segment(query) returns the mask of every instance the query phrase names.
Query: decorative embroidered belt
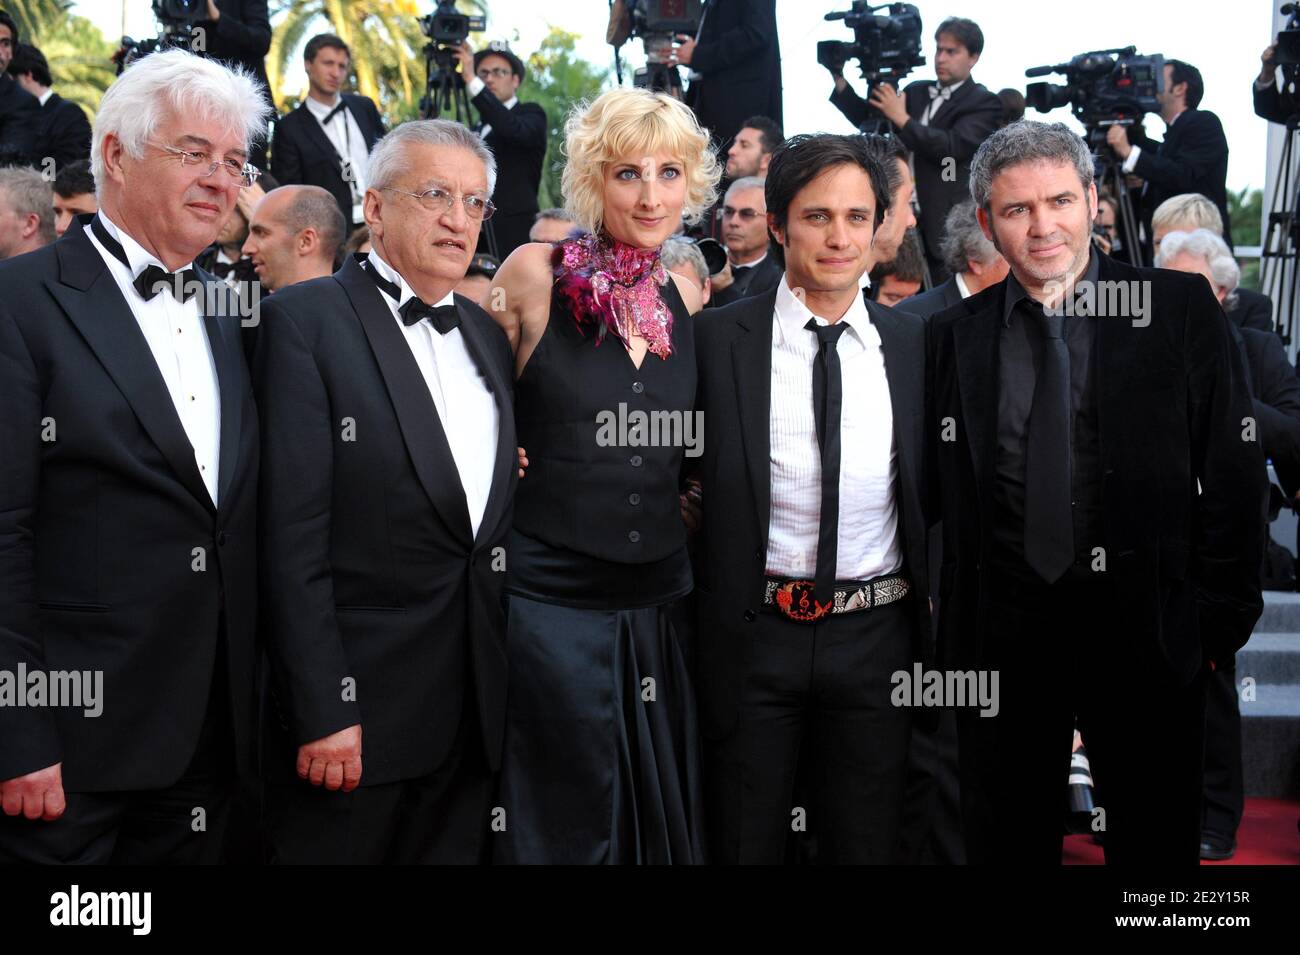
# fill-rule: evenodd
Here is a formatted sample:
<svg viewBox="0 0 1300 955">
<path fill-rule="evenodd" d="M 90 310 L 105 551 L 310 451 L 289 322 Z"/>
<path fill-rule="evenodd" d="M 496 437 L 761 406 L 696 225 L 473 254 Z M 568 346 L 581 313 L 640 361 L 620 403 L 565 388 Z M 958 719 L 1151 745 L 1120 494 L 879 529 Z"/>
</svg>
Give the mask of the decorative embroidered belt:
<svg viewBox="0 0 1300 955">
<path fill-rule="evenodd" d="M 766 577 L 763 606 L 773 608 L 788 618 L 800 622 L 815 622 L 831 615 L 867 610 L 899 601 L 911 592 L 911 584 L 905 576 L 894 574 L 863 582 L 837 582 L 830 604 L 817 603 L 814 593 L 814 580 Z"/>
</svg>

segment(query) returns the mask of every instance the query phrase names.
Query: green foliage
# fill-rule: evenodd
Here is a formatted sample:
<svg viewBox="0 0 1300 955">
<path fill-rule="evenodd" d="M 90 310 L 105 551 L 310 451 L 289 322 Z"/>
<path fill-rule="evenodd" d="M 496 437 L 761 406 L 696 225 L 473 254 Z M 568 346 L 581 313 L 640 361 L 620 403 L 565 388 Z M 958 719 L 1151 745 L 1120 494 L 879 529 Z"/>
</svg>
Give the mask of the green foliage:
<svg viewBox="0 0 1300 955">
<path fill-rule="evenodd" d="M 30 43 L 41 49 L 49 64 L 55 89 L 63 98 L 77 103 L 92 119 L 103 94 L 115 77 L 115 68 L 110 58 L 118 45 L 107 40 L 96 26 L 85 18 L 70 14 L 71 0 L 6 0 L 5 8 L 18 23 L 22 42 Z"/>
<path fill-rule="evenodd" d="M 1259 245 L 1261 241 L 1261 222 L 1263 198 L 1263 190 L 1246 188 L 1237 193 L 1228 191 L 1228 208 L 1233 246 Z M 1260 261 L 1256 259 L 1241 260 L 1242 274 L 1240 285 L 1256 290 L 1260 290 Z"/>
</svg>

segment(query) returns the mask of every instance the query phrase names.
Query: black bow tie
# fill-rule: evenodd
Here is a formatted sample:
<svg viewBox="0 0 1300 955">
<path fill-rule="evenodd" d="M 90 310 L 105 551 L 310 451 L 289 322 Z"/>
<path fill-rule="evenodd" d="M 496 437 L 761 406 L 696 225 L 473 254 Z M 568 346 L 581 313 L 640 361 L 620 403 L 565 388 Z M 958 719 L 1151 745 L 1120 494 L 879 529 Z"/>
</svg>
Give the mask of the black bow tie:
<svg viewBox="0 0 1300 955">
<path fill-rule="evenodd" d="M 412 326 L 423 319 L 428 318 L 433 326 L 439 333 L 444 335 L 461 324 L 456 305 L 429 305 L 414 297 L 409 299 L 399 308 L 399 314 L 405 326 Z"/>
<path fill-rule="evenodd" d="M 158 292 L 165 288 L 179 302 L 186 301 L 195 294 L 199 280 L 194 268 L 188 268 L 172 273 L 155 264 L 150 264 L 133 279 L 133 288 L 147 301 L 151 301 Z M 130 270 L 131 265 L 120 242 L 110 235 L 97 215 L 91 222 L 92 230 L 99 241 L 113 256 Z"/>
</svg>

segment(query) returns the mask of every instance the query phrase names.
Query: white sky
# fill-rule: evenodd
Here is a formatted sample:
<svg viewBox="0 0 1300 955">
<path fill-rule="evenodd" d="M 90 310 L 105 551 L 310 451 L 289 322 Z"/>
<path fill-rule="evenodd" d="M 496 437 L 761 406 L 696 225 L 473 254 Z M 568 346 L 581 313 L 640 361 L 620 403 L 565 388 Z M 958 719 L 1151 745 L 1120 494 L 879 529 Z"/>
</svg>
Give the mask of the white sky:
<svg viewBox="0 0 1300 955">
<path fill-rule="evenodd" d="M 1040 0 L 967 0 L 963 3 L 918 1 L 925 33 L 923 52 L 928 62 L 907 79 L 933 78 L 933 29 L 948 15 L 962 15 L 978 21 L 985 35 L 985 50 L 972 75 L 993 91 L 1007 86 L 1024 90 L 1026 67 L 1064 62 L 1074 55 L 1088 50 L 1135 45 L 1140 53 L 1183 59 L 1200 68 L 1207 88 L 1201 107 L 1216 112 L 1223 122 L 1230 146 L 1229 189 L 1264 186 L 1267 123 L 1253 114 L 1250 86 L 1259 69 L 1259 55 L 1272 38 L 1273 14 L 1282 1 L 1244 0 L 1229 4 L 1198 0 L 1080 0 L 1051 3 Z M 827 100 L 831 86 L 828 73 L 816 63 L 815 46 L 820 39 L 852 39 L 844 24 L 823 22 L 822 13 L 850 7 L 832 0 L 777 0 L 778 25 L 783 63 L 785 132 L 849 132 L 851 126 Z M 526 55 L 538 45 L 550 23 L 581 34 L 577 53 L 592 62 L 612 66 L 611 48 L 603 42 L 608 0 L 489 0 L 488 38 L 507 38 L 516 52 Z M 74 11 L 92 20 L 112 39 L 123 32 L 122 10 L 127 10 L 126 33 L 137 38 L 154 35 L 155 27 L 149 5 L 142 0 L 84 0 L 74 4 Z M 644 61 L 637 41 L 623 47 L 635 66 Z M 1163 138 L 1163 122 L 1151 115 L 1146 126 L 1155 137 Z M 1076 125 L 1066 108 L 1047 115 Z M 435 2 L 420 3 L 421 13 L 430 11 Z M 1030 110 L 1031 119 L 1045 116 Z M 1062 76 L 1045 78 L 1060 83 Z"/>
</svg>

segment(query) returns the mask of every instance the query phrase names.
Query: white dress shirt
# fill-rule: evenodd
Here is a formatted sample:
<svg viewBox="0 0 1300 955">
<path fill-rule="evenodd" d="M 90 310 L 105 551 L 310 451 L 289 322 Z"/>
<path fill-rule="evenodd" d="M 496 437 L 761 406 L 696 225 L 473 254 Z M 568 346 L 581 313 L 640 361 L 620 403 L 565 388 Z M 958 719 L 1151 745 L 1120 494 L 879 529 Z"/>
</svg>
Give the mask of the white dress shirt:
<svg viewBox="0 0 1300 955">
<path fill-rule="evenodd" d="M 54 93 L 53 88 L 47 88 L 43 94 L 38 97 L 39 104 L 42 108 Z"/>
<path fill-rule="evenodd" d="M 476 76 L 473 76 L 467 84 L 467 88 L 468 96 L 472 99 L 476 97 L 486 86 L 485 82 Z M 492 128 L 490 124 L 484 122 L 477 134 L 484 140 L 490 133 Z M 513 109 L 518 102 L 517 96 L 513 96 L 503 104 L 506 109 Z"/>
<path fill-rule="evenodd" d="M 937 89 L 941 91 L 932 97 L 926 107 L 919 122 L 924 126 L 928 126 L 934 116 L 948 100 L 967 80 L 963 80 L 946 87 L 933 86 L 928 89 Z"/>
<path fill-rule="evenodd" d="M 466 498 L 473 536 L 477 536 L 491 491 L 500 426 L 499 411 L 495 397 L 470 354 L 460 328 L 455 328 L 444 335 L 438 332 L 427 318 L 409 326 L 402 323 L 399 308 L 416 295 L 405 280 L 372 249 L 368 256 L 371 265 L 382 277 L 400 286 L 400 299 L 395 302 L 385 293 L 381 292 L 419 367 L 447 438 Z M 454 305 L 453 292 L 449 293 L 435 305 Z"/>
<path fill-rule="evenodd" d="M 963 279 L 961 273 L 957 273 L 955 276 L 955 280 L 957 288 L 962 299 L 970 298 L 971 293 Z"/>
<path fill-rule="evenodd" d="M 897 571 L 902 566 L 895 489 L 898 470 L 891 403 L 882 344 L 861 296 L 857 296 L 841 320 L 850 326 L 836 343 L 842 371 L 843 401 L 840 425 L 842 449 L 836 577 L 840 580 L 865 580 Z M 821 461 L 813 407 L 813 365 L 820 349 L 816 334 L 804 327 L 814 314 L 792 293 L 784 276 L 778 286 L 773 319 L 770 428 L 770 526 L 766 559 L 766 572 L 775 576 L 813 579 L 816 570 L 821 499 Z M 819 326 L 830 322 L 817 316 Z"/>
<path fill-rule="evenodd" d="M 307 108 L 315 117 L 334 147 L 339 157 L 351 160 L 352 178 L 350 182 L 355 205 L 360 197 L 364 197 L 366 186 L 364 177 L 369 153 L 366 145 L 365 138 L 350 108 L 343 108 L 338 116 L 326 123 L 325 119 L 343 100 L 337 93 L 334 104 L 327 106 L 309 95 L 305 101 Z"/>
<path fill-rule="evenodd" d="M 195 295 L 186 302 L 178 302 L 169 291 L 163 290 L 147 301 L 135 290 L 133 279 L 150 264 L 165 268 L 163 263 L 147 252 L 130 235 L 119 229 L 102 210 L 98 214 L 107 232 L 121 244 L 131 267 L 127 268 L 99 242 L 90 228 L 85 232 L 104 260 L 137 322 L 161 374 L 181 423 L 193 449 L 200 474 L 214 504 L 218 504 L 218 478 L 221 412 L 219 382 L 200 308 L 202 295 Z"/>
</svg>

